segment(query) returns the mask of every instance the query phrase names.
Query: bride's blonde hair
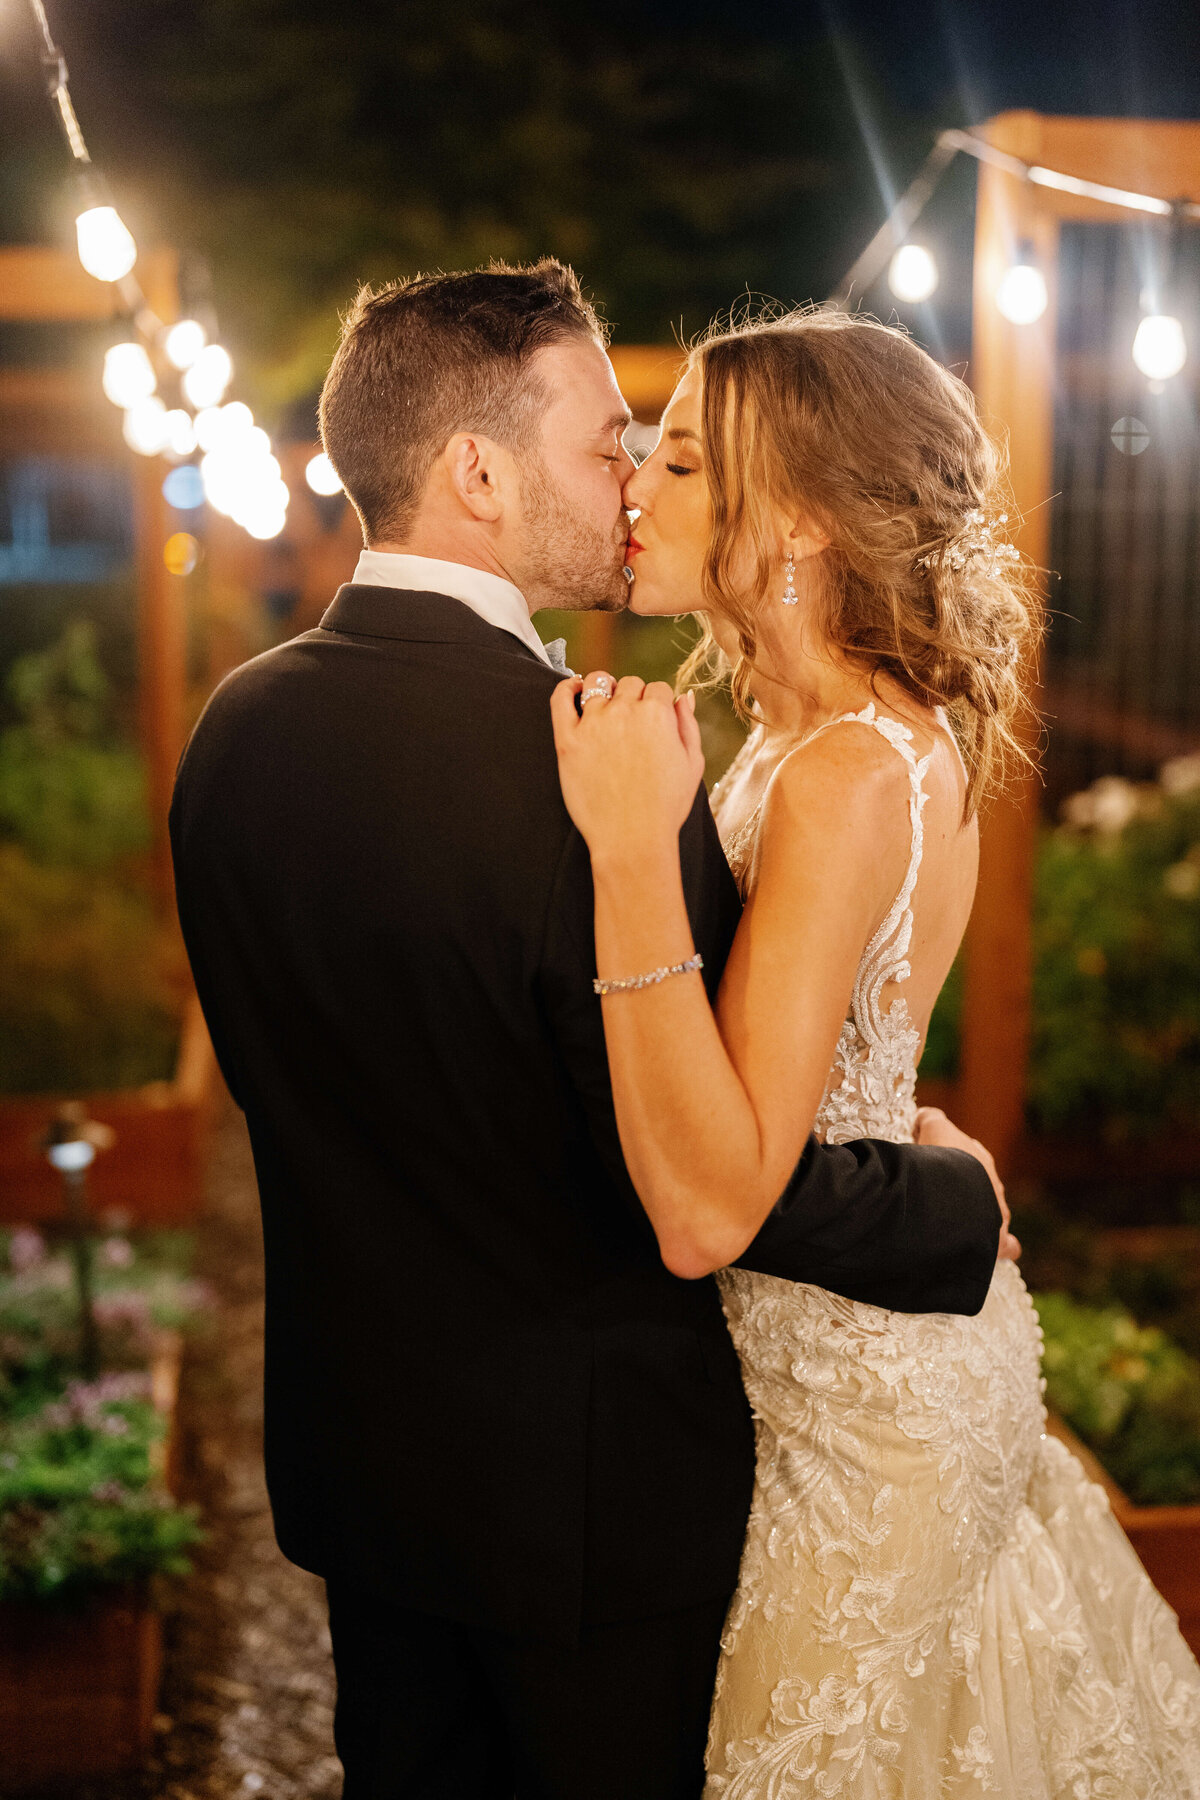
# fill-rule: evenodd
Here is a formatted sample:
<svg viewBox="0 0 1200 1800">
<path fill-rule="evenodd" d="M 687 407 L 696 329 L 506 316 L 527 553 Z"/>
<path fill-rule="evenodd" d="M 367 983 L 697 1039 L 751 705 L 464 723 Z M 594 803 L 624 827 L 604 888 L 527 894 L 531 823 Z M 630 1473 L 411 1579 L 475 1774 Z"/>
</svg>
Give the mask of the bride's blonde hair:
<svg viewBox="0 0 1200 1800">
<path fill-rule="evenodd" d="M 784 591 L 778 512 L 803 514 L 829 538 L 829 547 L 815 561 L 820 627 L 831 643 L 873 674 L 884 671 L 920 704 L 946 706 L 968 770 L 967 813 L 1015 767 L 1031 763 L 1020 730 L 1021 714 L 1032 716 L 1027 689 L 1044 623 L 1036 570 L 1001 547 L 1009 535 L 1005 458 L 979 421 L 972 393 L 899 330 L 843 312 L 806 310 L 713 328 L 689 352 L 702 377 L 702 437 L 712 525 L 703 574 L 704 596 L 737 631 L 738 653 L 726 659 L 708 627 L 678 676 L 680 688 L 728 681 L 735 710 L 750 722 L 759 615 Z M 751 551 L 751 576 L 744 579 L 746 551 Z"/>
</svg>

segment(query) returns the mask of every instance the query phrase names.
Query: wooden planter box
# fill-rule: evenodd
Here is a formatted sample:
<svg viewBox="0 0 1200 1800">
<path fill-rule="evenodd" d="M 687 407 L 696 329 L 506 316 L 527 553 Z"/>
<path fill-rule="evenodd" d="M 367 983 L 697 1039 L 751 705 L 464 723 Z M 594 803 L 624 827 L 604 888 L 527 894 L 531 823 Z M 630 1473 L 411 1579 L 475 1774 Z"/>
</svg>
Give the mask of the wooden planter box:
<svg viewBox="0 0 1200 1800">
<path fill-rule="evenodd" d="M 85 1095 L 16 1096 L 0 1100 L 0 1224 L 39 1222 L 63 1217 L 62 1179 L 50 1168 L 39 1146 L 53 1116 L 65 1098 L 82 1100 L 93 1118 L 114 1128 L 116 1143 L 98 1156 L 88 1176 L 89 1203 L 97 1213 L 109 1207 L 126 1210 L 138 1224 L 164 1225 L 185 1222 L 195 1217 L 201 1198 L 206 1137 L 216 1086 L 216 1064 L 198 1001 L 193 992 L 185 1009 L 175 1079 L 140 1089 Z"/>
<path fill-rule="evenodd" d="M 151 1740 L 162 1666 L 162 1623 L 143 1588 L 132 1586 L 105 1591 L 78 1609 L 13 1603 L 0 1605 L 0 1782 L 3 1792 L 118 1773 L 138 1767 Z M 170 1420 L 169 1434 L 159 1447 L 159 1474 L 169 1480 L 176 1446 L 175 1415 L 181 1347 L 177 1334 L 166 1334 L 151 1371 L 154 1403 Z"/>
<path fill-rule="evenodd" d="M 1182 1632 L 1193 1652 L 1200 1656 L 1200 1504 L 1184 1506 L 1140 1506 L 1129 1499 L 1090 1451 L 1061 1419 L 1050 1413 L 1048 1428 L 1082 1463 L 1089 1477 L 1104 1488 L 1117 1521 L 1129 1538 L 1155 1586 L 1178 1615 Z"/>
</svg>

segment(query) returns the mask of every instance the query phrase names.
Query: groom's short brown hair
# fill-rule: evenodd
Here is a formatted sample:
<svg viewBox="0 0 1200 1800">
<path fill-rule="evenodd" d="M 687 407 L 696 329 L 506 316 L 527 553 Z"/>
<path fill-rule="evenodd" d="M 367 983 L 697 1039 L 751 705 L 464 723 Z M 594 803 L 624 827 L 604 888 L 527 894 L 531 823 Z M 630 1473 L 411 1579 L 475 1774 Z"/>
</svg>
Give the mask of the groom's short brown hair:
<svg viewBox="0 0 1200 1800">
<path fill-rule="evenodd" d="M 606 332 L 571 268 L 549 257 L 530 266 L 512 267 L 496 261 L 476 271 L 429 275 L 361 289 L 344 321 L 341 340 L 321 393 L 320 422 L 323 443 L 361 520 L 367 542 L 402 539 L 411 524 L 432 465 L 453 434 L 476 430 L 517 451 L 529 444 L 549 395 L 528 366 L 534 351 L 571 337 L 591 336 L 605 343 Z"/>
</svg>

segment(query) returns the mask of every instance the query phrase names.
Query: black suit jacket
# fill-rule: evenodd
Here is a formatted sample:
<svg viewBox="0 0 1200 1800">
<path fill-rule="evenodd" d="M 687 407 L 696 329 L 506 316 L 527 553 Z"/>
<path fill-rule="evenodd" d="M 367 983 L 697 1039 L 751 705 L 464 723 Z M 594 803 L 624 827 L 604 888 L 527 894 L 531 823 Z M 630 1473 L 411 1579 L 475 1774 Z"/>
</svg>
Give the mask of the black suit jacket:
<svg viewBox="0 0 1200 1800">
<path fill-rule="evenodd" d="M 248 1120 L 263 1209 L 267 1272 L 266 1461 L 280 1545 L 298 1564 L 441 1616 L 569 1641 L 582 1621 L 611 1621 L 680 1608 L 733 1589 L 753 1475 L 753 1430 L 714 1283 L 669 1275 L 621 1160 L 596 997 L 589 861 L 561 800 L 547 704 L 557 677 L 522 644 L 444 595 L 345 586 L 317 628 L 236 670 L 212 696 L 180 763 L 171 816 L 179 910 L 201 1000 L 226 1081 Z M 998 1211 L 983 1169 L 968 1157 L 876 1143 L 829 1150 L 814 1143 L 746 1260 L 750 1266 L 900 1309 L 976 1311 L 997 1254 Z M 680 838 L 689 911 L 711 988 L 718 980 L 738 918 L 738 902 L 703 794 Z"/>
</svg>

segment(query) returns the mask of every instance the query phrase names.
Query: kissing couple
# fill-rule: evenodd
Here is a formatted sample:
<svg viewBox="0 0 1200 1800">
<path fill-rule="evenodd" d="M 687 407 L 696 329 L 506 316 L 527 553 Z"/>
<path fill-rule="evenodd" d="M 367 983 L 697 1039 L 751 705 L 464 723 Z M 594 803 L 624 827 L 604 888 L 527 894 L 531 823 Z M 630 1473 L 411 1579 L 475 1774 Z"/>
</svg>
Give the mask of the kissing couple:
<svg viewBox="0 0 1200 1800">
<path fill-rule="evenodd" d="M 966 388 L 900 332 L 848 314 L 807 312 L 715 330 L 690 353 L 652 455 L 636 469 L 603 330 L 570 269 L 552 261 L 413 279 L 357 296 L 322 393 L 322 439 L 362 522 L 366 549 L 319 625 L 230 674 L 209 701 L 180 764 L 171 818 L 180 917 L 214 1047 L 253 1144 L 267 1252 L 265 1461 L 281 1549 L 327 1582 L 347 1800 L 1195 1800 L 1200 1796 L 1200 1670 L 1094 1485 L 1044 1426 L 1037 1326 L 988 1152 L 913 1100 L 920 1047 L 973 904 L 980 800 L 1019 754 L 1016 721 L 1040 624 L 1033 579 L 1003 535 L 1002 467 Z M 531 625 L 537 609 L 620 610 L 699 615 L 704 634 L 679 686 L 568 673 Z M 691 693 L 719 673 L 750 732 L 710 811 Z"/>
</svg>

